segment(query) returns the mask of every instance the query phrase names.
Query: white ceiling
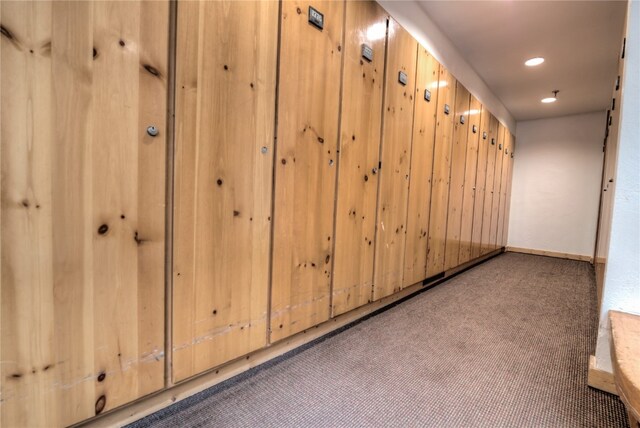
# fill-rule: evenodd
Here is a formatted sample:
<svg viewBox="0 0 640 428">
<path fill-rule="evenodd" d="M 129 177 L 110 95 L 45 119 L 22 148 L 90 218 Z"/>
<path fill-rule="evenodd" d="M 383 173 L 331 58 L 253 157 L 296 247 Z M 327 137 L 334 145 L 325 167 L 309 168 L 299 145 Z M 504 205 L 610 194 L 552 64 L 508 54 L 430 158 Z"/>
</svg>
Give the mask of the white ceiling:
<svg viewBox="0 0 640 428">
<path fill-rule="evenodd" d="M 605 110 L 609 104 L 617 71 L 617 64 L 626 7 L 626 1 L 432 1 L 416 0 L 419 5 L 439 27 L 517 120 L 526 120 Z M 541 55 L 546 61 L 538 67 L 525 67 L 524 60 Z M 540 99 L 550 96 L 553 89 L 560 90 L 557 103 L 541 104 Z"/>
</svg>

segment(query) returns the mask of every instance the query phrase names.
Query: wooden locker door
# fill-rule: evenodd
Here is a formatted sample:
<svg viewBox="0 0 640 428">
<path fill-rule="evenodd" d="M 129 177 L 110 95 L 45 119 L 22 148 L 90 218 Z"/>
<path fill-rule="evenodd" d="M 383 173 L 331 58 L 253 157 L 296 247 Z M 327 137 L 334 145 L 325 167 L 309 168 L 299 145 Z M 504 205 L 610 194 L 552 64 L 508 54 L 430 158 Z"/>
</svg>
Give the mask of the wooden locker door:
<svg viewBox="0 0 640 428">
<path fill-rule="evenodd" d="M 481 249 L 481 255 L 485 255 L 491 251 L 491 215 L 493 203 L 494 180 L 496 159 L 498 132 L 498 121 L 491 113 L 489 124 L 488 152 L 484 207 L 482 228 Z"/>
<path fill-rule="evenodd" d="M 374 301 L 392 294 L 402 289 L 403 263 L 405 243 L 405 226 L 407 218 L 411 147 L 417 51 L 417 41 L 393 19 L 389 19 L 384 109 L 383 114 L 383 131 L 381 151 L 381 167 L 379 171 L 379 186 L 376 231 L 376 245 L 374 271 Z M 405 83 L 400 82 L 401 72 Z"/>
<path fill-rule="evenodd" d="M 372 298 L 375 224 L 378 177 L 377 171 L 379 158 L 382 111 L 382 96 L 385 56 L 387 13 L 374 1 L 346 2 L 342 105 L 336 216 L 335 256 L 332 292 L 332 316 L 338 315 L 370 302 Z M 372 60 L 363 57 L 362 44 L 372 49 Z"/>
<path fill-rule="evenodd" d="M 447 229 L 445 247 L 445 271 L 453 268 L 459 265 L 460 238 L 462 222 L 462 211 L 466 162 L 470 98 L 470 93 L 461 83 L 457 81 L 454 114 L 454 125 L 451 158 L 449 198 L 447 217 Z"/>
<path fill-rule="evenodd" d="M 505 215 L 503 225 L 503 231 L 502 246 L 506 247 L 508 243 L 509 219 L 510 212 L 511 194 L 512 183 L 515 152 L 515 139 L 513 135 L 509 134 L 510 143 L 509 154 L 505 159 L 506 162 L 508 162 L 508 168 L 506 180 L 507 180 L 507 186 L 505 202 Z"/>
<path fill-rule="evenodd" d="M 2 426 L 68 426 L 134 400 L 164 387 L 164 292 L 166 105 L 167 98 L 169 2 L 1 2 L 3 34 L 1 45 L 1 173 L 2 177 L 1 270 L 1 366 Z M 154 137 L 146 133 L 151 124 L 160 132 Z"/>
<path fill-rule="evenodd" d="M 178 3 L 176 118 L 175 212 L 173 282 L 173 381 L 177 382 L 250 352 L 266 345 L 269 274 L 269 260 L 276 74 L 278 2 L 266 1 L 221 2 L 191 1 Z"/>
<path fill-rule="evenodd" d="M 337 165 L 339 107 L 344 17 L 344 1 L 317 1 L 312 4 L 302 1 L 283 1 L 281 5 L 281 20 L 277 140 L 275 171 L 271 313 L 271 342 L 277 341 L 329 319 L 330 313 L 331 283 L 335 189 Z M 312 7 L 324 16 L 322 29 L 311 24 L 308 17 Z"/>
<path fill-rule="evenodd" d="M 476 188 L 473 219 L 472 234 L 471 259 L 476 259 L 482 255 L 481 250 L 483 220 L 484 216 L 484 206 L 486 190 L 487 167 L 490 142 L 489 135 L 489 128 L 491 113 L 484 107 L 482 107 L 480 122 L 480 130 L 478 150 L 478 157 L 476 179 Z"/>
<path fill-rule="evenodd" d="M 439 71 L 440 65 L 430 53 L 419 45 L 418 52 L 415 97 L 415 106 L 413 124 L 411 167 L 407 221 L 407 228 L 404 264 L 403 287 L 407 287 L 426 279 L 427 245 L 431 196 L 431 183 L 433 163 L 433 154 L 436 120 Z"/>
<path fill-rule="evenodd" d="M 503 239 L 506 202 L 506 198 L 508 183 L 509 157 L 511 143 L 510 138 L 510 134 L 506 128 L 504 136 L 504 147 L 502 153 L 502 164 L 503 162 L 502 170 L 500 192 L 500 201 L 498 221 L 496 247 L 500 248 L 504 246 Z"/>
<path fill-rule="evenodd" d="M 453 133 L 454 107 L 456 87 L 456 80 L 445 67 L 441 66 L 440 71 L 437 112 L 437 118 L 434 147 L 434 164 L 433 171 L 429 229 L 428 236 L 427 277 L 442 273 L 444 270 L 445 244 L 447 224 L 447 215 L 451 158 L 451 153 Z"/>
<path fill-rule="evenodd" d="M 490 230 L 490 235 L 489 246 L 490 250 L 494 250 L 498 248 L 497 243 L 498 226 L 500 203 L 502 170 L 504 154 L 505 131 L 505 127 L 499 123 L 498 128 L 498 134 L 496 154 L 495 165 L 494 182 L 492 200 L 492 204 Z"/>
<path fill-rule="evenodd" d="M 465 169 L 464 186 L 462 212 L 462 220 L 460 236 L 460 241 L 459 264 L 463 264 L 471 260 L 473 221 L 474 209 L 476 197 L 476 183 L 478 164 L 478 147 L 481 134 L 480 124 L 482 104 L 471 94 L 470 108 L 469 111 L 468 138 Z"/>
</svg>

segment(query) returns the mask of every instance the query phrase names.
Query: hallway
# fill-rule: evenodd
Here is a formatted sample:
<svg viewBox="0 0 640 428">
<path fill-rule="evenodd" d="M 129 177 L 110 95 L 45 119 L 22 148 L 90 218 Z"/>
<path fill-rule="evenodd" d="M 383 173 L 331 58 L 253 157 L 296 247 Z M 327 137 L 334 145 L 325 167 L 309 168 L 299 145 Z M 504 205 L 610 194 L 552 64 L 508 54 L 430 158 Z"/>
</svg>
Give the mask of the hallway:
<svg viewBox="0 0 640 428">
<path fill-rule="evenodd" d="M 587 387 L 588 358 L 594 351 L 597 329 L 596 290 L 593 269 L 588 263 L 512 253 L 507 252 L 352 327 L 303 348 L 141 420 L 130 427 L 228 426 L 416 426 L 627 427 L 625 410 L 617 397 Z"/>
</svg>

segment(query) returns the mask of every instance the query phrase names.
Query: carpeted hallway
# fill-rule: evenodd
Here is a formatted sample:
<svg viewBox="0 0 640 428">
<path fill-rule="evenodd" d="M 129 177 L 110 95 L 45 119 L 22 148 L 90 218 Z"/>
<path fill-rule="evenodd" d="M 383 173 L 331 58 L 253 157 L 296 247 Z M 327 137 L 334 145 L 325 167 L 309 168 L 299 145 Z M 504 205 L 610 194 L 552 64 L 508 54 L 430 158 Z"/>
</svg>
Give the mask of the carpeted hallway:
<svg viewBox="0 0 640 428">
<path fill-rule="evenodd" d="M 626 412 L 617 397 L 587 387 L 588 359 L 594 348 L 597 328 L 596 291 L 592 267 L 588 263 L 508 253 L 497 257 L 356 325 L 163 410 L 130 426 L 135 427 L 220 427 L 413 426 L 456 427 L 461 426 L 510 427 L 627 427 Z"/>
</svg>

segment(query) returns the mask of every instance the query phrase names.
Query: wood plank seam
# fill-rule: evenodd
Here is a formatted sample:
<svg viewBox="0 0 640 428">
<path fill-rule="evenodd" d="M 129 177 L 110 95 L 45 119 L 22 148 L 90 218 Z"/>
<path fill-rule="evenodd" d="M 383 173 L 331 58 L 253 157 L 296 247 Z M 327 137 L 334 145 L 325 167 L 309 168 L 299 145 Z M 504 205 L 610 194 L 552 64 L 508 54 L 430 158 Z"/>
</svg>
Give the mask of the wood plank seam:
<svg viewBox="0 0 640 428">
<path fill-rule="evenodd" d="M 174 184 L 175 166 L 175 109 L 176 87 L 176 57 L 177 39 L 176 35 L 177 27 L 177 2 L 171 1 L 169 5 L 169 28 L 168 59 L 168 71 L 167 116 L 166 120 L 167 126 L 166 169 L 167 176 L 166 181 L 165 233 L 166 238 L 165 245 L 165 361 L 165 388 L 173 386 L 172 363 L 172 327 L 173 314 L 172 310 L 173 280 L 173 237 Z"/>
<path fill-rule="evenodd" d="M 345 47 L 345 54 L 341 56 L 340 79 L 338 116 L 337 137 L 336 135 L 337 145 L 337 153 L 335 165 L 336 169 L 334 196 L 333 225 L 332 237 L 333 237 L 332 247 L 331 276 L 329 290 L 329 298 L 330 318 L 332 318 L 334 313 L 334 285 L 336 256 L 336 236 L 338 201 L 338 189 L 340 178 L 340 173 L 341 147 L 342 119 L 344 80 L 344 70 L 346 58 L 346 50 L 345 41 L 346 37 L 347 5 L 347 1 L 343 1 L 343 6 L 342 37 L 340 45 Z"/>
<path fill-rule="evenodd" d="M 280 84 L 281 70 L 280 70 L 282 23 L 278 18 L 277 41 L 276 66 L 276 81 L 275 98 L 274 103 L 276 107 L 274 117 L 274 126 L 272 138 L 273 142 L 272 165 L 275 165 L 272 169 L 271 176 L 272 180 L 271 205 L 270 215 L 273 220 L 275 211 L 275 199 L 276 173 L 276 165 L 278 146 L 277 142 L 279 110 L 277 107 L 279 102 Z M 269 346 L 271 339 L 272 296 L 273 286 L 273 262 L 275 223 L 276 222 L 272 221 L 270 227 L 270 234 L 268 278 L 267 318 L 266 323 L 266 342 Z M 280 17 L 282 13 L 282 2 L 280 1 L 278 5 L 278 16 Z"/>
<path fill-rule="evenodd" d="M 387 91 L 386 79 L 387 81 L 388 66 L 389 36 L 390 17 L 388 17 L 386 21 L 385 40 L 385 59 L 383 75 L 383 89 L 381 110 L 380 133 L 380 139 L 378 159 L 379 163 L 378 173 L 381 173 L 382 166 L 380 162 L 382 158 L 383 149 L 382 145 L 384 137 L 384 112 L 386 103 Z M 378 245 L 377 247 L 379 212 L 378 205 L 380 201 L 381 185 L 381 181 L 378 177 L 376 200 L 374 239 L 374 245 L 373 268 L 374 275 L 371 287 L 371 296 L 370 300 L 373 302 L 374 300 L 376 281 L 375 277 Z"/>
</svg>

